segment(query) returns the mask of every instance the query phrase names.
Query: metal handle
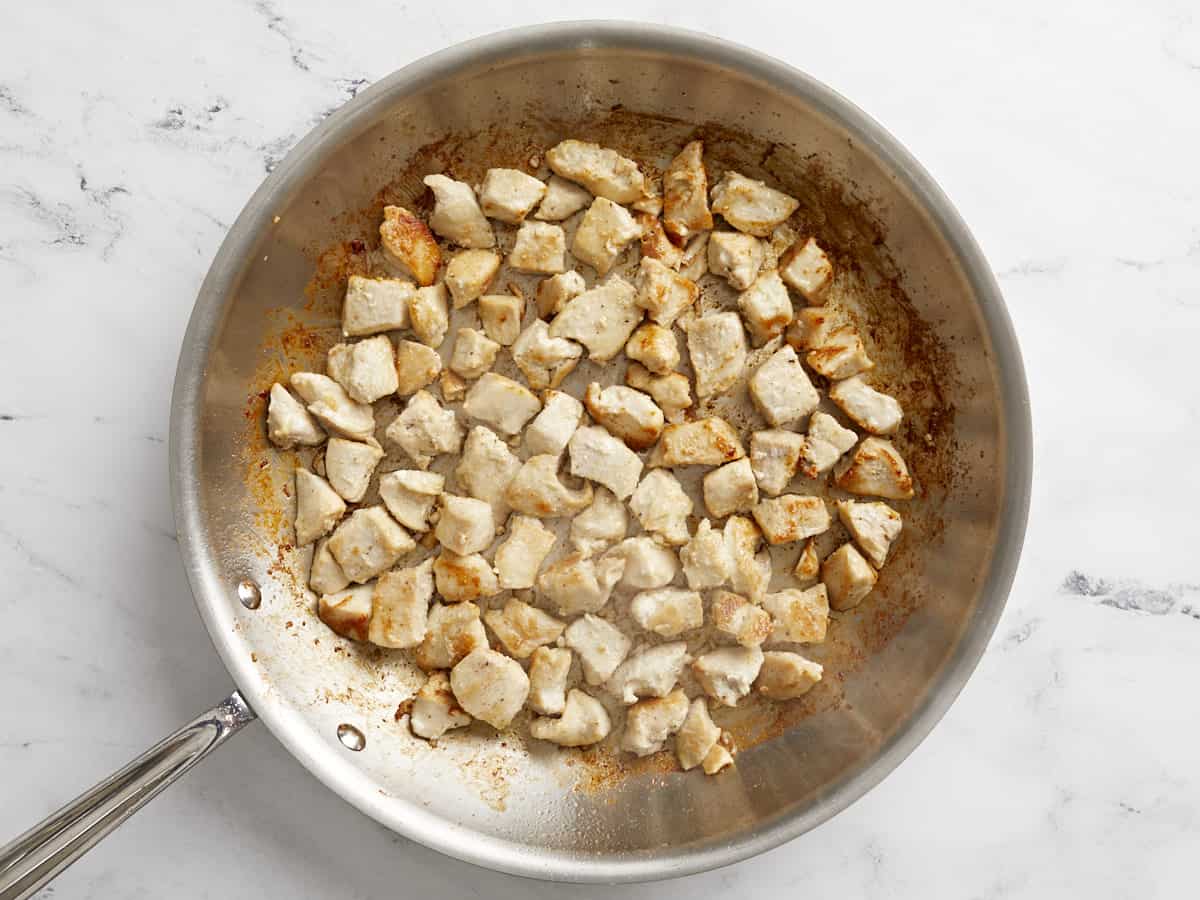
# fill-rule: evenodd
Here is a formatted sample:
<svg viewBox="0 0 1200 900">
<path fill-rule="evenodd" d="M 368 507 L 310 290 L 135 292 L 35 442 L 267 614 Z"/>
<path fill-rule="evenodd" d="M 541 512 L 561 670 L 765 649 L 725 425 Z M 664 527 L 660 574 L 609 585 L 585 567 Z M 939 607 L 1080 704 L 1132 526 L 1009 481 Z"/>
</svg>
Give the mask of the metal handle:
<svg viewBox="0 0 1200 900">
<path fill-rule="evenodd" d="M 236 690 L 221 703 L 199 716 L 114 774 L 0 849 L 0 900 L 23 900 L 54 878 L 162 790 L 177 780 L 256 716 Z"/>
</svg>

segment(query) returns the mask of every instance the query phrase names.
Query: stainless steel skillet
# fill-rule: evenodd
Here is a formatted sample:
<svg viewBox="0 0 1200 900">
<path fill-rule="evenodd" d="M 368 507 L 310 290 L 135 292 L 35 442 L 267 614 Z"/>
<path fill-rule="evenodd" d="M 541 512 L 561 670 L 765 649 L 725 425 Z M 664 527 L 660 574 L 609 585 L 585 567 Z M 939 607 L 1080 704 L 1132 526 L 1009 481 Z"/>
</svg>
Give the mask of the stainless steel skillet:
<svg viewBox="0 0 1200 900">
<path fill-rule="evenodd" d="M 239 691 L 111 778 L 0 851 L 0 898 L 28 896 L 257 714 L 303 765 L 359 809 L 401 834 L 469 862 L 532 877 L 593 883 L 673 877 L 733 863 L 801 834 L 842 810 L 886 776 L 925 736 L 953 701 L 981 655 L 1005 602 L 1020 551 L 1029 501 L 1031 446 L 1028 398 L 1019 351 L 997 285 L 969 232 L 930 177 L 885 131 L 845 100 L 789 66 L 713 38 L 661 27 L 587 21 L 496 34 L 435 54 L 382 80 L 312 130 L 257 191 L 229 233 L 201 289 L 182 348 L 175 386 L 171 431 L 172 479 L 180 544 L 197 606 Z M 545 751 L 475 733 L 450 746 L 431 748 L 406 737 L 390 715 L 417 677 L 401 663 L 375 654 L 332 653 L 297 586 L 304 560 L 287 545 L 278 498 L 283 476 L 264 462 L 256 396 L 279 372 L 319 355 L 339 272 L 387 183 L 398 196 L 413 193 L 414 159 L 472 176 L 487 162 L 516 163 L 565 133 L 581 130 L 648 158 L 697 128 L 725 162 L 774 179 L 808 199 L 807 221 L 857 274 L 857 296 L 882 362 L 881 370 L 913 414 L 901 441 L 928 446 L 916 473 L 921 489 L 903 551 L 870 604 L 839 621 L 827 691 L 796 717 L 757 716 L 742 723 L 747 747 L 730 776 L 708 779 Z"/>
</svg>

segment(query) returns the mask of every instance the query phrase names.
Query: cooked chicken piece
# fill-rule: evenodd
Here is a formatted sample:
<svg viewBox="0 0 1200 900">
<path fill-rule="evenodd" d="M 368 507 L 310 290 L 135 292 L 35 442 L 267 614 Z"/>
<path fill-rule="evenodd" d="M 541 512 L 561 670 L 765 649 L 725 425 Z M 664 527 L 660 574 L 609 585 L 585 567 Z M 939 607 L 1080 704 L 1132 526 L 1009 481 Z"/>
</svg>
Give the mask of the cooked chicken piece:
<svg viewBox="0 0 1200 900">
<path fill-rule="evenodd" d="M 836 326 L 837 318 L 832 310 L 826 307 L 807 307 L 795 310 L 795 317 L 784 336 L 788 344 L 798 351 L 812 350 L 822 345 Z"/>
<path fill-rule="evenodd" d="M 712 529 L 709 519 L 702 519 L 690 540 L 678 553 L 688 585 L 694 590 L 718 587 L 726 583 L 730 575 L 732 564 L 722 533 Z"/>
<path fill-rule="evenodd" d="M 443 403 L 450 403 L 459 402 L 464 398 L 467 388 L 467 382 L 456 374 L 445 369 L 438 376 L 439 386 Z M 440 367 L 440 357 L 438 363 Z"/>
<path fill-rule="evenodd" d="M 596 197 L 584 215 L 575 234 L 571 247 L 571 253 L 577 260 L 593 267 L 600 276 L 607 274 L 628 244 L 641 236 L 641 228 L 630 213 L 623 207 L 603 197 Z"/>
<path fill-rule="evenodd" d="M 414 654 L 417 665 L 426 671 L 450 668 L 474 650 L 489 646 L 478 606 L 470 601 L 446 605 L 435 603 L 429 610 L 426 635 Z"/>
<path fill-rule="evenodd" d="M 598 383 L 592 382 L 585 391 L 584 404 L 594 420 L 634 450 L 644 450 L 654 445 L 661 434 L 665 423 L 664 414 L 648 395 L 625 386 L 615 385 L 601 389 Z"/>
<path fill-rule="evenodd" d="M 483 295 L 478 302 L 478 311 L 485 332 L 490 339 L 503 346 L 510 346 L 515 343 L 521 332 L 521 320 L 524 308 L 524 302 L 522 298 L 510 294 L 494 295 Z"/>
<path fill-rule="evenodd" d="M 651 322 L 638 326 L 625 347 L 627 358 L 640 362 L 650 371 L 660 375 L 665 374 L 675 369 L 681 359 L 675 335 L 672 330 Z"/>
<path fill-rule="evenodd" d="M 620 560 L 624 562 L 624 569 L 619 583 L 624 587 L 639 589 L 652 589 L 665 586 L 674 579 L 678 566 L 675 554 L 670 550 L 649 537 L 645 535 L 624 539 L 604 553 L 602 561 Z"/>
<path fill-rule="evenodd" d="M 556 542 L 556 535 L 540 523 L 537 519 L 517 514 L 510 520 L 508 535 L 495 553 L 495 568 L 499 576 L 499 587 L 509 590 L 529 589 L 534 586 L 542 564 Z"/>
<path fill-rule="evenodd" d="M 708 273 L 708 248 L 710 237 L 708 231 L 694 236 L 684 248 L 678 268 L 679 275 L 693 282 L 697 282 Z"/>
<path fill-rule="evenodd" d="M 611 720 L 604 705 L 581 690 L 573 689 L 568 694 L 561 718 L 537 718 L 530 723 L 530 732 L 532 737 L 568 747 L 580 747 L 594 744 L 604 739 L 612 729 Z"/>
<path fill-rule="evenodd" d="M 827 256 L 814 239 L 810 237 L 803 241 L 798 241 L 779 259 L 779 270 L 784 281 L 812 304 L 822 303 L 824 294 L 833 277 L 833 268 Z"/>
<path fill-rule="evenodd" d="M 872 495 L 895 500 L 911 499 L 914 495 L 913 482 L 903 459 L 890 441 L 875 437 L 869 437 L 862 442 L 852 456 L 837 466 L 834 473 L 834 482 L 838 487 L 851 493 L 862 495 Z"/>
<path fill-rule="evenodd" d="M 465 248 L 488 249 L 495 246 L 495 238 L 490 224 L 481 210 L 471 187 L 466 183 L 453 180 L 440 173 L 424 177 L 423 182 L 434 192 L 435 208 L 429 219 L 429 224 L 433 231 L 450 241 Z"/>
<path fill-rule="evenodd" d="M 506 502 L 515 510 L 526 515 L 542 518 L 554 518 L 572 515 L 586 509 L 592 503 L 593 493 L 591 485 L 585 481 L 579 488 L 573 490 L 563 484 L 558 475 L 559 456 L 544 454 L 530 457 L 521 467 L 508 485 L 505 495 Z"/>
<path fill-rule="evenodd" d="M 449 295 L 445 283 L 443 282 L 417 290 L 410 300 L 408 308 L 413 332 L 421 343 L 433 348 L 440 347 L 449 326 Z"/>
<path fill-rule="evenodd" d="M 630 203 L 643 197 L 646 192 L 645 179 L 635 162 L 622 156 L 615 151 L 589 142 L 570 139 L 561 142 L 547 152 L 546 161 L 552 171 L 559 176 L 582 185 L 595 195 L 619 203 Z"/>
<path fill-rule="evenodd" d="M 709 417 L 666 427 L 649 461 L 652 466 L 675 466 L 698 465 L 716 466 L 744 457 L 745 451 L 735 429 L 720 417 Z"/>
<path fill-rule="evenodd" d="M 343 591 L 324 594 L 319 598 L 318 609 L 318 617 L 335 633 L 352 640 L 361 641 L 367 640 L 372 611 L 372 598 L 375 585 L 368 584 L 355 586 Z"/>
<path fill-rule="evenodd" d="M 317 541 L 312 558 L 308 583 L 310 588 L 318 595 L 335 594 L 346 589 L 350 583 L 349 579 L 344 574 L 329 550 L 327 537 Z"/>
<path fill-rule="evenodd" d="M 395 360 L 397 376 L 396 394 L 401 397 L 408 397 L 430 384 L 442 373 L 442 363 L 439 354 L 432 348 L 423 344 L 402 339 L 397 346 Z M 443 386 L 443 399 L 449 402 L 451 398 L 447 397 Z"/>
<path fill-rule="evenodd" d="M 361 501 L 367 490 L 372 474 L 384 454 L 377 442 L 361 443 L 333 437 L 328 444 L 325 457 L 326 473 L 330 484 L 343 499 L 354 504 Z"/>
<path fill-rule="evenodd" d="M 382 506 L 372 506 L 355 510 L 334 532 L 328 543 L 329 549 L 347 577 L 353 582 L 363 583 L 393 566 L 400 557 L 415 548 L 415 542 L 407 532 L 391 518 Z"/>
<path fill-rule="evenodd" d="M 730 582 L 734 590 L 755 602 L 762 599 L 770 580 L 772 569 L 770 554 L 766 549 L 758 550 L 763 535 L 752 519 L 740 516 L 731 516 L 724 526 L 724 537 L 732 564 Z"/>
<path fill-rule="evenodd" d="M 820 497 L 791 494 L 785 494 L 778 497 L 764 499 L 755 506 L 752 513 L 768 543 L 774 545 L 792 542 L 826 532 L 830 526 L 831 517 L 825 502 Z"/>
<path fill-rule="evenodd" d="M 524 705 L 529 691 L 529 679 L 519 663 L 494 650 L 480 648 L 471 652 L 452 668 L 450 677 L 453 693 L 464 710 L 475 718 L 486 722 L 499 730 L 506 728 Z"/>
<path fill-rule="evenodd" d="M 537 591 L 557 607 L 559 614 L 567 616 L 590 612 L 597 612 L 607 605 L 613 588 L 620 579 L 625 567 L 624 559 L 607 557 L 596 561 L 577 553 L 566 556 L 546 567 L 537 580 Z"/>
<path fill-rule="evenodd" d="M 534 712 L 543 715 L 560 715 L 565 707 L 567 680 L 572 661 L 572 653 L 570 649 L 542 646 L 534 650 L 530 658 L 529 676 L 530 688 L 527 704 Z"/>
<path fill-rule="evenodd" d="M 342 331 L 344 336 L 363 336 L 409 327 L 409 305 L 416 292 L 413 283 L 400 279 L 373 279 L 351 274 L 349 278 L 342 311 Z"/>
<path fill-rule="evenodd" d="M 902 418 L 901 405 L 892 397 L 870 387 L 858 375 L 835 383 L 830 388 L 829 397 L 859 426 L 874 434 L 887 435 L 896 432 Z"/>
<path fill-rule="evenodd" d="M 415 647 L 421 643 L 426 633 L 429 606 L 433 596 L 434 584 L 431 560 L 427 560 L 415 567 L 385 572 L 376 583 L 372 599 L 372 611 L 368 634 L 369 641 L 379 646 L 399 649 Z"/>
<path fill-rule="evenodd" d="M 740 595 L 726 591 L 718 591 L 711 600 L 711 616 L 713 624 L 718 632 L 730 636 L 743 647 L 758 647 L 771 635 L 774 625 L 770 614 L 763 608 L 749 601 Z"/>
<path fill-rule="evenodd" d="M 434 533 L 441 545 L 461 556 L 481 552 L 491 544 L 495 534 L 495 526 L 491 505 L 485 501 L 443 493 L 440 504 L 440 516 Z"/>
<path fill-rule="evenodd" d="M 296 468 L 295 473 L 295 490 L 296 500 L 295 533 L 297 546 L 304 546 L 318 539 L 330 531 L 346 511 L 346 504 L 325 479 L 302 468 Z"/>
<path fill-rule="evenodd" d="M 785 489 L 795 473 L 805 442 L 804 436 L 786 430 L 772 429 L 752 433 L 750 444 L 750 464 L 760 491 L 772 496 L 780 494 Z"/>
<path fill-rule="evenodd" d="M 539 318 L 524 330 L 513 345 L 511 352 L 515 363 L 525 377 L 531 387 L 538 390 L 557 387 L 575 368 L 582 357 L 583 347 L 573 341 L 550 336 L 550 326 Z"/>
<path fill-rule="evenodd" d="M 680 766 L 686 771 L 700 765 L 709 752 L 716 746 L 721 734 L 721 729 L 714 724 L 709 714 L 706 699 L 702 697 L 691 701 L 686 718 L 676 734 L 675 747 Z"/>
<path fill-rule="evenodd" d="M 438 671 L 431 674 L 415 696 L 410 713 L 410 727 L 415 735 L 432 741 L 440 738 L 448 731 L 469 725 L 472 719 L 459 705 L 452 692 L 449 676 L 446 672 Z"/>
<path fill-rule="evenodd" d="M 478 378 L 493 366 L 501 345 L 475 329 L 467 328 L 459 328 L 456 333 L 455 342 L 449 368 L 464 379 L 471 380 Z"/>
<path fill-rule="evenodd" d="M 792 215 L 799 205 L 797 200 L 760 182 L 746 177 L 732 170 L 728 170 L 712 191 L 712 211 L 720 215 L 731 225 L 740 231 L 760 237 L 768 237 L 775 228 Z"/>
<path fill-rule="evenodd" d="M 821 345 L 807 353 L 805 358 L 808 365 L 820 374 L 830 379 L 848 379 L 874 367 L 874 363 L 866 354 L 863 343 L 856 329 L 852 326 L 842 326 L 831 331 L 825 338 Z"/>
<path fill-rule="evenodd" d="M 334 376 L 343 386 L 351 398 L 360 403 L 369 404 L 398 390 L 398 377 L 392 344 L 386 335 L 380 335 L 349 345 L 339 344 L 330 350 L 329 370 L 332 376 L 336 367 L 332 359 L 339 347 L 344 347 L 345 363 L 342 377 Z"/>
<path fill-rule="evenodd" d="M 811 661 L 796 653 L 783 651 L 768 651 L 763 654 L 763 663 L 755 683 L 756 690 L 763 696 L 772 700 L 784 700 L 795 699 L 807 693 L 822 678 L 823 668 L 820 664 Z"/>
<path fill-rule="evenodd" d="M 663 411 L 666 421 L 676 425 L 682 423 L 684 411 L 692 406 L 690 383 L 686 375 L 676 372 L 661 376 L 653 376 L 641 363 L 631 362 L 626 369 L 626 382 L 629 386 L 647 393 Z"/>
<path fill-rule="evenodd" d="M 738 315 L 732 312 L 707 314 L 694 320 L 687 327 L 687 346 L 695 375 L 697 396 L 701 399 L 730 389 L 742 375 L 746 363 L 747 349 L 745 333 Z"/>
<path fill-rule="evenodd" d="M 646 193 L 640 198 L 629 203 L 630 208 L 638 213 L 658 217 L 663 212 L 663 199 L 661 193 L 661 185 L 657 183 L 647 183 Z"/>
<path fill-rule="evenodd" d="M 540 180 L 522 171 L 504 168 L 492 168 L 487 171 L 480 189 L 480 206 L 485 215 L 509 224 L 520 224 L 534 207 L 541 202 L 547 191 L 547 186 Z"/>
<path fill-rule="evenodd" d="M 475 426 L 470 431 L 464 444 L 462 455 L 455 471 L 455 479 L 459 490 L 474 498 L 487 502 L 492 506 L 494 522 L 502 526 L 511 510 L 506 498 L 506 491 L 523 464 L 496 434 L 484 426 Z"/>
<path fill-rule="evenodd" d="M 501 262 L 499 254 L 491 250 L 474 249 L 461 251 L 453 256 L 447 265 L 444 281 L 453 300 L 453 309 L 464 308 L 486 292 L 498 272 Z"/>
<path fill-rule="evenodd" d="M 760 346 L 782 334 L 793 317 L 792 302 L 783 283 L 774 269 L 759 275 L 751 286 L 740 294 L 738 300 L 739 308 L 746 323 L 755 346 Z"/>
<path fill-rule="evenodd" d="M 640 592 L 634 596 L 630 608 L 631 617 L 642 628 L 669 639 L 703 626 L 703 602 L 699 591 L 668 587 Z"/>
<path fill-rule="evenodd" d="M 810 538 L 805 544 L 793 570 L 794 577 L 802 583 L 815 580 L 819 574 L 820 558 L 817 552 L 815 540 Z"/>
<path fill-rule="evenodd" d="M 636 305 L 647 313 L 650 319 L 665 328 L 670 328 L 679 316 L 694 305 L 699 296 L 699 289 L 695 282 L 674 271 L 662 262 L 651 257 L 643 257 L 640 262 L 637 279 Z"/>
<path fill-rule="evenodd" d="M 878 579 L 877 573 L 866 560 L 850 542 L 838 548 L 825 559 L 821 567 L 821 576 L 828 593 L 829 603 L 832 608 L 838 611 L 848 610 L 858 605 L 873 589 Z"/>
<path fill-rule="evenodd" d="M 853 430 L 842 427 L 831 415 L 818 411 L 812 415 L 797 465 L 797 470 L 806 477 L 815 479 L 833 467 L 843 454 L 857 443 L 859 437 Z"/>
<path fill-rule="evenodd" d="M 282 384 L 274 383 L 271 389 L 267 419 L 268 435 L 272 443 L 283 449 L 290 449 L 298 445 L 307 446 L 316 446 L 326 440 L 326 434 L 300 402 L 293 397 Z"/>
<path fill-rule="evenodd" d="M 688 239 L 697 232 L 711 230 L 713 226 L 713 219 L 708 206 L 708 184 L 706 171 L 702 160 L 703 142 L 698 140 L 688 143 L 670 163 L 663 177 L 664 194 L 663 199 L 665 228 L 673 237 L 682 242 Z"/>
<path fill-rule="evenodd" d="M 756 646 L 721 647 L 701 656 L 692 665 L 692 671 L 705 693 L 724 706 L 735 707 L 740 699 L 748 694 L 761 668 L 764 656 L 763 651 Z"/>
<path fill-rule="evenodd" d="M 409 529 L 422 532 L 429 530 L 429 519 L 438 498 L 444 490 L 445 479 L 441 474 L 412 470 L 399 470 L 382 475 L 379 482 L 379 492 L 381 500 L 395 519 Z"/>
<path fill-rule="evenodd" d="M 382 248 L 386 257 L 406 274 L 410 274 L 423 287 L 433 283 L 441 261 L 441 251 L 430 229 L 417 217 L 405 208 L 396 206 L 385 206 L 383 210 L 383 221 L 379 228 Z"/>
<path fill-rule="evenodd" d="M 676 685 L 684 667 L 691 660 L 685 642 L 671 642 L 648 648 L 626 659 L 606 682 L 606 688 L 626 705 L 634 704 L 639 698 L 652 697 L 665 697 Z"/>
<path fill-rule="evenodd" d="M 647 473 L 629 499 L 629 508 L 638 519 L 644 531 L 660 536 L 665 543 L 678 546 L 687 543 L 689 539 L 687 520 L 693 509 L 693 503 L 673 474 L 666 469 L 654 469 Z"/>
<path fill-rule="evenodd" d="M 374 413 L 370 406 L 354 401 L 336 381 L 324 375 L 300 372 L 290 376 L 290 385 L 307 405 L 307 410 L 329 431 L 356 440 L 364 441 L 373 436 L 375 425 Z"/>
<path fill-rule="evenodd" d="M 574 546 L 585 556 L 592 556 L 624 538 L 627 530 L 627 519 L 623 504 L 608 490 L 599 486 L 595 491 L 592 504 L 584 511 L 572 519 L 570 531 L 570 539 Z"/>
<path fill-rule="evenodd" d="M 543 408 L 526 429 L 524 437 L 526 448 L 531 455 L 560 455 L 581 422 L 583 414 L 583 404 L 572 395 L 555 390 L 549 390 L 543 395 Z"/>
<path fill-rule="evenodd" d="M 642 310 L 634 303 L 635 295 L 634 288 L 618 276 L 613 276 L 601 286 L 595 287 L 570 300 L 550 325 L 550 337 L 576 340 L 587 348 L 591 359 L 601 363 L 611 359 L 619 353 L 642 318 Z"/>
<path fill-rule="evenodd" d="M 441 454 L 459 452 L 463 439 L 463 431 L 453 410 L 444 409 L 433 395 L 421 389 L 409 399 L 404 410 L 385 430 L 385 437 L 405 451 L 419 469 L 427 469 L 434 458 Z"/>
<path fill-rule="evenodd" d="M 450 603 L 472 601 L 493 596 L 500 590 L 496 575 L 489 563 L 478 553 L 462 556 L 443 549 L 432 566 L 438 594 Z"/>
<path fill-rule="evenodd" d="M 683 259 L 683 251 L 672 242 L 657 215 L 643 212 L 636 215 L 635 219 L 641 228 L 640 251 L 640 259 L 652 258 L 672 269 L 677 269 Z"/>
<path fill-rule="evenodd" d="M 536 300 L 539 318 L 549 318 L 558 314 L 569 301 L 586 291 L 586 284 L 582 276 L 577 271 L 571 270 L 544 279 L 539 283 L 536 293 Z"/>
<path fill-rule="evenodd" d="M 733 764 L 734 760 L 731 751 L 719 743 L 713 746 L 702 762 L 702 768 L 706 775 L 714 775 Z"/>
<path fill-rule="evenodd" d="M 660 699 L 650 699 L 635 703 L 628 711 L 625 730 L 621 740 L 621 749 L 642 757 L 661 751 L 667 738 L 681 728 L 689 712 L 690 704 L 682 690 L 675 690 Z"/>
<path fill-rule="evenodd" d="M 757 484 L 750 460 L 745 457 L 714 469 L 705 475 L 703 481 L 703 493 L 706 506 L 713 517 L 722 518 L 736 512 L 750 512 L 758 502 L 759 497 Z"/>
<path fill-rule="evenodd" d="M 605 682 L 625 659 L 631 646 L 631 641 L 622 631 L 607 621 L 591 614 L 585 614 L 569 625 L 564 634 L 565 644 L 579 655 L 585 681 L 590 685 L 599 685 Z"/>
<path fill-rule="evenodd" d="M 740 291 L 748 289 L 758 276 L 764 260 L 765 253 L 763 244 L 755 237 L 737 232 L 720 231 L 712 233 L 709 237 L 707 248 L 708 272 L 726 279 L 732 287 Z"/>
<path fill-rule="evenodd" d="M 882 568 L 886 561 L 891 546 L 902 530 L 902 517 L 884 502 L 837 501 L 838 517 L 876 568 Z"/>
<path fill-rule="evenodd" d="M 518 271 L 534 273 L 553 274 L 563 273 L 565 269 L 566 240 L 564 232 L 560 226 L 543 222 L 526 221 L 520 226 L 508 259 L 509 266 Z"/>
<path fill-rule="evenodd" d="M 575 431 L 568 444 L 571 474 L 594 482 L 608 488 L 620 499 L 624 500 L 632 494 L 637 485 L 643 466 L 642 460 L 623 442 L 600 426 L 583 426 Z"/>
<path fill-rule="evenodd" d="M 817 643 L 825 640 L 828 623 L 829 599 L 825 584 L 819 583 L 807 589 L 790 588 L 774 593 L 767 593 L 762 600 L 762 605 L 771 614 L 774 624 L 770 640 L 774 642 Z"/>
<path fill-rule="evenodd" d="M 771 355 L 750 377 L 748 386 L 753 401 L 768 423 L 777 428 L 783 428 L 796 423 L 816 410 L 820 399 L 820 395 L 807 376 L 793 348 L 785 345 Z"/>
<path fill-rule="evenodd" d="M 468 390 L 464 404 L 464 411 L 467 415 L 484 423 L 504 435 L 516 435 L 540 409 L 540 403 L 535 395 L 512 379 L 488 371 Z"/>
<path fill-rule="evenodd" d="M 526 659 L 538 647 L 552 643 L 560 637 L 566 627 L 565 623 L 541 610 L 511 596 L 502 609 L 491 609 L 484 614 L 484 620 L 510 655 L 518 659 Z"/>
<path fill-rule="evenodd" d="M 565 220 L 590 204 L 592 197 L 590 192 L 568 180 L 555 175 L 549 179 L 546 192 L 534 216 L 538 219 L 555 222 Z"/>
</svg>

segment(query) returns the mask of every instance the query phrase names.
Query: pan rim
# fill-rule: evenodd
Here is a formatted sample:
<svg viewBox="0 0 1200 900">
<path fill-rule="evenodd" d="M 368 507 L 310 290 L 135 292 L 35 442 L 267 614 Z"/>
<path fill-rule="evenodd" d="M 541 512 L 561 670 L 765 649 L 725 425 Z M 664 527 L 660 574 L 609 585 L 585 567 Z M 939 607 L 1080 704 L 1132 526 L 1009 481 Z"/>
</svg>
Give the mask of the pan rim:
<svg viewBox="0 0 1200 900">
<path fill-rule="evenodd" d="M 364 90 L 308 133 L 256 190 L 222 242 L 198 294 L 182 344 L 173 391 L 170 428 L 170 482 L 180 549 L 195 603 L 216 650 L 245 698 L 275 736 L 315 777 L 355 807 L 397 833 L 459 860 L 507 873 L 553 881 L 623 883 L 673 878 L 723 867 L 767 851 L 816 827 L 856 802 L 895 769 L 926 738 L 957 697 L 980 660 L 1008 599 L 1022 547 L 1029 511 L 1032 476 L 1032 424 L 1026 376 L 1014 328 L 992 270 L 962 218 L 933 178 L 889 132 L 847 99 L 800 70 L 750 48 L 686 29 L 624 21 L 576 21 L 514 28 L 469 40 L 415 61 Z M 231 586 L 220 584 L 208 562 L 197 471 L 200 401 L 206 361 L 225 312 L 223 299 L 239 278 L 248 252 L 269 224 L 274 207 L 308 177 L 309 162 L 327 152 L 330 137 L 351 133 L 391 99 L 461 70 L 516 55 L 586 48 L 668 52 L 716 61 L 781 90 L 798 95 L 854 133 L 916 199 L 950 245 L 978 300 L 978 308 L 995 354 L 1002 401 L 1005 470 L 999 527 L 980 601 L 955 650 L 908 719 L 888 739 L 871 762 L 838 783 L 820 803 L 721 843 L 614 858 L 578 856 L 559 851 L 531 852 L 527 846 L 485 836 L 410 808 L 398 816 L 395 803 L 358 789 L 329 750 L 315 751 L 293 731 L 289 711 L 274 702 L 232 627 Z"/>
</svg>

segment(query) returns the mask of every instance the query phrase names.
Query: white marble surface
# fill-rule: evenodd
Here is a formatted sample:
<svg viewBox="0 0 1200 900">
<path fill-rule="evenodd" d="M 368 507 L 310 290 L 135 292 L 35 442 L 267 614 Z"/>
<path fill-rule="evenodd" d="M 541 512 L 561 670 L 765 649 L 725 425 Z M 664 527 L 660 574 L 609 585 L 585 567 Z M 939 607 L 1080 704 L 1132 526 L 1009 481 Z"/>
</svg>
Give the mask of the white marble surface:
<svg viewBox="0 0 1200 900">
<path fill-rule="evenodd" d="M 1000 274 L 1029 367 L 1036 430 L 1034 503 L 1025 554 L 1010 604 L 980 669 L 940 727 L 878 790 L 815 833 L 744 865 L 655 887 L 562 888 L 486 873 L 391 836 L 324 790 L 258 725 L 149 807 L 54 885 L 58 897 L 263 896 L 711 897 L 802 890 L 817 896 L 955 898 L 1195 895 L 1194 855 L 1200 842 L 1200 565 L 1195 554 L 1200 396 L 1194 365 L 1200 333 L 1200 24 L 1185 2 L 836 3 L 779 12 L 767 3 L 563 2 L 546 10 L 556 18 L 627 17 L 698 27 L 759 48 L 800 66 L 855 100 L 909 146 L 948 190 Z M 280 0 L 225 0 L 200 4 L 26 4 L 0 28 L 0 337 L 0 685 L 0 838 L 14 834 L 225 693 L 229 683 L 192 607 L 174 540 L 164 442 L 176 353 L 196 290 L 227 227 L 266 171 L 312 124 L 367 83 L 419 56 L 467 37 L 543 17 L 516 3 L 285 3 Z"/>
</svg>

